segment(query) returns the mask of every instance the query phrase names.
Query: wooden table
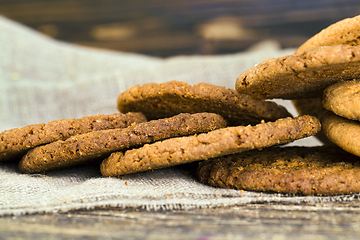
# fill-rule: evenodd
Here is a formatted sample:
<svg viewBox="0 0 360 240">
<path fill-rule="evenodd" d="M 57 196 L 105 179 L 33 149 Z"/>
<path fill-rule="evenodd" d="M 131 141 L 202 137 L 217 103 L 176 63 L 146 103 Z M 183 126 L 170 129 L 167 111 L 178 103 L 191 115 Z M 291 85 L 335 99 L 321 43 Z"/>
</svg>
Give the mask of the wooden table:
<svg viewBox="0 0 360 240">
<path fill-rule="evenodd" d="M 344 239 L 360 239 L 360 203 L 357 199 L 355 202 L 330 203 L 318 205 L 311 204 L 291 205 L 269 204 L 250 204 L 228 208 L 181 210 L 169 211 L 149 211 L 138 209 L 122 209 L 79 211 L 67 213 L 61 213 L 40 215 L 12 216 L 0 218 L 0 239 L 141 239 L 260 239 Z"/>
</svg>

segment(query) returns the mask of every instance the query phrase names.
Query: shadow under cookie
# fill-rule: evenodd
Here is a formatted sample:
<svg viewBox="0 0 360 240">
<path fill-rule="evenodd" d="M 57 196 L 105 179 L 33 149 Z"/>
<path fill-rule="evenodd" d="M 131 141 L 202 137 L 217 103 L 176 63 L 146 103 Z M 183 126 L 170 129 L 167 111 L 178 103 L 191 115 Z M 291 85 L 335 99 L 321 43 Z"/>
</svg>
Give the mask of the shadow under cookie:
<svg viewBox="0 0 360 240">
<path fill-rule="evenodd" d="M 314 116 L 320 119 L 322 118 L 322 116 L 328 111 L 323 107 L 322 102 L 322 97 L 318 97 L 316 98 L 296 99 L 292 100 L 292 102 L 299 115 L 309 115 Z M 326 145 L 334 145 L 324 134 L 322 130 L 315 136 L 322 143 Z"/>
</svg>

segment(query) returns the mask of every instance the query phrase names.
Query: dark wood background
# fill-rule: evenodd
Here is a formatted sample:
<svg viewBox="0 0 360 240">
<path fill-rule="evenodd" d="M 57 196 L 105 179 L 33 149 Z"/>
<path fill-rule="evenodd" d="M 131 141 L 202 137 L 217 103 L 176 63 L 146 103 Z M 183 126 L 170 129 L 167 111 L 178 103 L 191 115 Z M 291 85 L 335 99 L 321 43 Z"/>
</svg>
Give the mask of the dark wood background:
<svg viewBox="0 0 360 240">
<path fill-rule="evenodd" d="M 267 39 L 272 39 L 278 41 L 282 47 L 297 47 L 307 39 L 322 29 L 339 20 L 348 17 L 352 17 L 360 13 L 360 1 L 354 0 L 219 0 L 100 0 L 0 0 L 0 14 L 58 39 L 92 47 L 134 52 L 163 57 L 184 54 L 214 54 L 231 53 L 245 50 L 254 43 Z"/>
</svg>

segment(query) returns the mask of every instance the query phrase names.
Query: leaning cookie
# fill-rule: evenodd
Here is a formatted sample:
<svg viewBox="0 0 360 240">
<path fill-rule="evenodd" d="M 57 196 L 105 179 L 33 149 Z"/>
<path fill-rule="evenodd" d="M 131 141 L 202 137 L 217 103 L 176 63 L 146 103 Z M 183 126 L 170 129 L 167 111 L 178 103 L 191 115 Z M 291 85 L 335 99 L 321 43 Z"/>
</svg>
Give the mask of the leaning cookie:
<svg viewBox="0 0 360 240">
<path fill-rule="evenodd" d="M 226 188 L 232 188 L 242 190 L 280 192 L 278 193 L 309 195 L 335 195 L 356 193 L 360 192 L 360 158 L 348 153 L 337 147 L 321 146 L 316 147 L 286 147 L 282 148 L 278 147 L 271 148 L 260 151 L 256 150 L 248 152 L 221 157 L 206 161 L 201 162 L 197 170 L 197 174 L 199 179 L 202 183 L 217 187 Z"/>
<path fill-rule="evenodd" d="M 256 149 L 260 149 L 276 145 L 283 144 L 314 135 L 319 131 L 321 127 L 317 118 L 310 116 L 302 116 L 295 118 L 288 118 L 280 119 L 274 122 L 262 123 L 255 126 L 245 126 L 229 127 L 216 130 L 206 133 L 193 136 L 169 139 L 151 144 L 147 144 L 140 148 L 129 150 L 124 153 L 120 152 L 112 153 L 109 158 L 105 159 L 102 163 L 100 169 L 103 176 L 117 176 L 150 170 L 163 168 L 196 161 L 204 160 L 215 157 Z"/>
<path fill-rule="evenodd" d="M 206 83 L 200 83 L 192 86 L 185 82 L 173 81 L 165 83 L 151 83 L 135 86 L 128 89 L 119 95 L 117 102 L 118 109 L 122 112 L 136 111 L 140 111 L 144 113 L 148 119 L 155 119 L 173 116 L 182 112 L 192 113 L 201 112 L 213 112 L 221 115 L 227 120 L 229 125 L 237 125 L 258 124 L 261 120 L 270 121 L 274 121 L 280 118 L 290 117 L 292 115 L 282 106 L 278 105 L 274 102 L 254 99 L 249 96 L 237 93 L 236 90 L 210 84 Z"/>
<path fill-rule="evenodd" d="M 21 128 L 6 130 L 0 133 L 0 161 L 15 159 L 19 158 L 29 150 L 37 146 L 60 140 L 64 140 L 72 136 L 98 130 L 129 127 L 131 124 L 148 121 L 142 113 L 136 112 L 130 112 L 126 114 L 98 115 L 85 117 L 77 119 L 67 119 L 51 121 L 46 124 L 45 123 L 29 125 Z"/>
<path fill-rule="evenodd" d="M 360 156 L 360 122 L 358 121 L 350 120 L 339 116 L 329 111 L 321 118 L 322 126 L 322 130 L 327 138 L 334 143 L 346 151 L 355 155 Z"/>
<path fill-rule="evenodd" d="M 354 120 L 360 120 L 360 80 L 354 80 L 352 81 L 340 82 L 330 86 L 324 90 L 323 95 L 323 99 L 322 103 L 325 109 L 329 110 L 342 117 Z"/>
<path fill-rule="evenodd" d="M 294 54 L 298 55 L 302 53 L 307 49 L 314 47 L 323 46 L 331 46 L 343 44 L 352 45 L 359 45 L 360 41 L 359 42 L 360 36 L 360 16 L 356 16 L 356 17 L 344 19 L 331 25 L 309 39 L 296 50 Z"/>
<path fill-rule="evenodd" d="M 23 157 L 19 164 L 19 169 L 25 173 L 36 173 L 54 169 L 67 167 L 91 161 L 97 158 L 108 156 L 112 151 L 117 151 L 168 138 L 205 132 L 226 126 L 226 121 L 219 115 L 211 113 L 204 113 L 192 114 L 183 113 L 170 118 L 155 120 L 148 122 L 134 124 L 127 128 L 96 131 L 71 137 L 64 141 L 60 140 L 49 144 L 32 149 Z"/>
<path fill-rule="evenodd" d="M 322 96 L 322 91 L 327 87 L 337 82 L 350 80 L 360 78 L 360 71 L 358 71 L 360 64 L 360 46 L 340 45 L 330 46 L 316 47 L 306 50 L 302 55 L 289 55 L 277 58 L 267 59 L 255 66 L 245 71 L 237 78 L 235 87 L 238 92 L 242 94 L 248 94 L 255 98 L 264 99 L 280 98 L 287 99 L 309 98 Z"/>
</svg>

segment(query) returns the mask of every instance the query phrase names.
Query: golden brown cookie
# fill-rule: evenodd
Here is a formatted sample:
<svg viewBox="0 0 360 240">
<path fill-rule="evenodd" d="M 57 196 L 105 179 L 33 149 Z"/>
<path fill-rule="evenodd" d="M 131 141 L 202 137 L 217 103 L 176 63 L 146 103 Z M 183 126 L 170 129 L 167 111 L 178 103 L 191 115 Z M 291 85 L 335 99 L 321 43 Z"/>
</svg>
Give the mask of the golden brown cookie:
<svg viewBox="0 0 360 240">
<path fill-rule="evenodd" d="M 111 152 L 125 149 L 131 147 L 137 147 L 143 144 L 152 142 L 168 138 L 205 132 L 226 126 L 226 121 L 219 115 L 211 113 L 204 113 L 192 114 L 183 113 L 170 118 L 155 120 L 148 122 L 134 124 L 126 128 L 94 131 L 84 134 L 77 135 L 64 140 L 56 141 L 46 145 L 40 146 L 29 151 L 21 160 L 19 164 L 19 168 L 22 172 L 29 173 L 37 173 L 49 170 L 67 167 L 91 161 L 97 158 L 108 156 Z"/>
<path fill-rule="evenodd" d="M 360 16 L 356 16 L 356 17 L 344 19 L 336 23 L 331 25 L 317 34 L 315 35 L 299 47 L 295 52 L 296 55 L 302 54 L 304 51 L 313 47 L 341 45 L 341 44 L 352 45 L 352 46 L 359 45 L 360 33 Z M 321 96 L 319 96 L 318 99 L 313 99 L 309 100 L 305 99 L 293 100 L 293 102 L 297 110 L 302 114 L 308 114 L 320 117 L 326 111 L 323 107 L 321 103 Z"/>
<path fill-rule="evenodd" d="M 67 119 L 51 121 L 46 124 L 45 123 L 29 125 L 24 127 L 14 129 L 6 130 L 0 133 L 0 161 L 2 161 L 19 158 L 29 150 L 37 146 L 60 140 L 64 140 L 75 135 L 100 130 L 127 127 L 134 123 L 144 122 L 148 120 L 146 118 L 142 113 L 134 112 L 130 112 L 126 114 L 98 115 L 85 117 L 77 119 Z"/>
<path fill-rule="evenodd" d="M 354 46 L 359 45 L 360 33 L 360 16 L 356 16 L 356 17 L 344 19 L 336 23 L 331 25 L 317 34 L 315 35 L 303 44 L 295 51 L 295 55 L 301 54 L 308 49 L 313 47 L 326 46 L 331 46 L 345 44 Z M 317 98 L 307 99 L 303 99 L 293 100 L 294 105 L 300 114 L 309 114 L 320 118 L 327 111 L 322 105 L 322 96 L 318 96 Z M 330 143 L 323 137 L 321 133 L 320 136 L 316 136 L 324 143 Z"/>
<path fill-rule="evenodd" d="M 340 21 L 331 25 L 309 39 L 296 50 L 295 53 L 297 55 L 302 54 L 304 51 L 313 47 L 324 46 L 331 46 L 343 44 L 352 45 L 359 45 L 360 41 L 360 15 L 352 18 L 347 18 Z"/>
<path fill-rule="evenodd" d="M 151 144 L 147 144 L 140 148 L 126 151 L 125 153 L 119 152 L 112 153 L 109 158 L 105 159 L 102 163 L 100 169 L 103 176 L 117 176 L 127 174 L 168 167 L 176 165 L 198 161 L 220 156 L 256 149 L 260 149 L 276 145 L 283 144 L 314 135 L 319 131 L 321 127 L 317 118 L 309 116 L 302 116 L 295 118 L 288 118 L 280 119 L 274 122 L 262 123 L 255 126 L 245 126 L 229 127 L 216 130 L 206 133 L 193 136 L 169 139 Z"/>
<path fill-rule="evenodd" d="M 334 143 L 346 151 L 355 155 L 360 156 L 360 122 L 358 121 L 350 120 L 339 116 L 329 111 L 325 113 L 321 120 L 322 124 L 322 130 L 327 138 Z"/>
<path fill-rule="evenodd" d="M 360 64 L 360 46 L 340 45 L 330 46 L 316 47 L 308 49 L 302 54 L 298 55 L 289 55 L 282 57 L 268 59 L 242 73 L 236 80 L 236 90 L 242 94 L 248 94 L 255 98 L 264 99 L 280 98 L 287 99 L 309 98 L 322 96 L 322 91 L 327 87 L 337 82 L 350 80 L 360 78 L 360 71 L 358 71 Z"/>
<path fill-rule="evenodd" d="M 313 195 L 334 195 L 360 193 L 360 158 L 348 153 L 337 147 L 322 146 L 318 147 L 286 147 L 282 148 L 276 147 L 266 149 L 262 151 L 256 150 L 217 158 L 207 161 L 200 162 L 197 172 L 198 177 L 201 182 L 216 187 L 255 191 L 266 191 L 290 194 Z"/>
<path fill-rule="evenodd" d="M 117 102 L 118 109 L 122 112 L 136 111 L 140 111 L 145 114 L 148 119 L 155 119 L 173 116 L 182 112 L 192 113 L 201 112 L 213 112 L 221 115 L 227 120 L 229 125 L 238 125 L 257 124 L 262 120 L 269 121 L 273 121 L 277 119 L 292 116 L 283 106 L 278 105 L 274 102 L 254 99 L 249 96 L 237 93 L 236 90 L 210 84 L 206 83 L 200 83 L 192 86 L 185 82 L 173 81 L 165 83 L 151 83 L 135 86 L 128 89 L 119 95 Z"/>
<path fill-rule="evenodd" d="M 323 95 L 323 105 L 325 109 L 329 110 L 342 117 L 354 120 L 360 120 L 360 80 L 354 80 L 352 81 L 340 82 L 330 86 L 324 90 Z"/>
</svg>

